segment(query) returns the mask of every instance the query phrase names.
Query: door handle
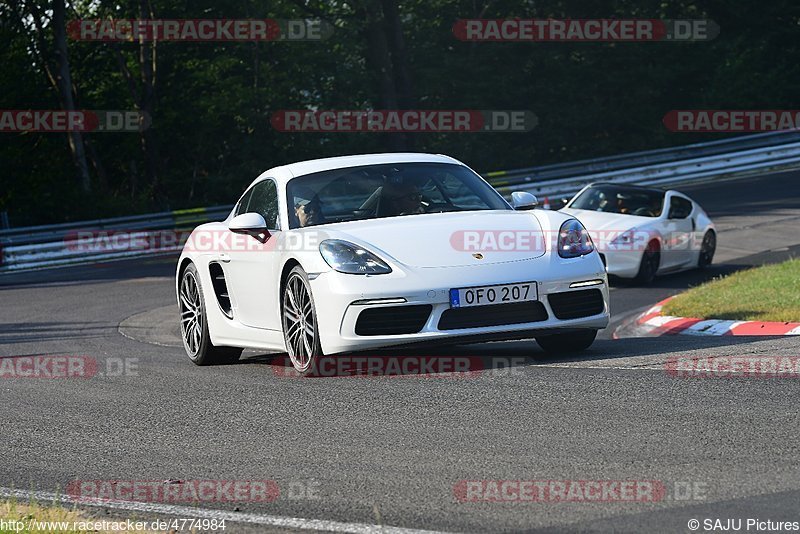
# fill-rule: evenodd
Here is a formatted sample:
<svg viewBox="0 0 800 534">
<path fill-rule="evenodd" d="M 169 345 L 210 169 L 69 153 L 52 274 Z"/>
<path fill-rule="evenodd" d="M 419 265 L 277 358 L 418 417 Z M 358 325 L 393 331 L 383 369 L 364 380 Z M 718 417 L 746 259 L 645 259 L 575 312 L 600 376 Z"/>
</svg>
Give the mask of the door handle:
<svg viewBox="0 0 800 534">
<path fill-rule="evenodd" d="M 221 253 L 219 257 L 219 259 L 223 262 L 227 263 L 231 261 L 231 260 L 230 256 L 226 253 Z"/>
</svg>

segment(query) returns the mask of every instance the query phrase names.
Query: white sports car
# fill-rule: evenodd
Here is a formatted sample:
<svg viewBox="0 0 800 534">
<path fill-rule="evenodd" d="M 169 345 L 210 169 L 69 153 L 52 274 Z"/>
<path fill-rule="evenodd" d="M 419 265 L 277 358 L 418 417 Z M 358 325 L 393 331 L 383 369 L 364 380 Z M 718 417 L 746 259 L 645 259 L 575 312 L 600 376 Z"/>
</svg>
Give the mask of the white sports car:
<svg viewBox="0 0 800 534">
<path fill-rule="evenodd" d="M 193 362 L 200 365 L 237 359 L 244 348 L 285 351 L 299 373 L 309 373 L 320 356 L 360 350 L 423 343 L 448 343 L 534 338 L 548 352 L 585 350 L 610 320 L 606 270 L 584 227 L 573 217 L 556 211 L 533 210 L 537 200 L 530 193 L 513 193 L 513 208 L 486 181 L 462 163 L 447 156 L 420 154 L 378 154 L 313 160 L 266 170 L 249 186 L 225 221 L 201 225 L 190 234 L 178 263 L 176 284 L 184 348 Z"/>
<path fill-rule="evenodd" d="M 649 284 L 659 274 L 694 268 L 704 268 L 712 263 L 716 245 L 715 226 L 703 209 L 687 196 L 677 191 L 607 183 L 597 183 L 586 186 L 559 211 L 577 218 L 585 225 L 607 266 L 608 273 L 623 278 L 631 278 L 642 284 Z"/>
</svg>

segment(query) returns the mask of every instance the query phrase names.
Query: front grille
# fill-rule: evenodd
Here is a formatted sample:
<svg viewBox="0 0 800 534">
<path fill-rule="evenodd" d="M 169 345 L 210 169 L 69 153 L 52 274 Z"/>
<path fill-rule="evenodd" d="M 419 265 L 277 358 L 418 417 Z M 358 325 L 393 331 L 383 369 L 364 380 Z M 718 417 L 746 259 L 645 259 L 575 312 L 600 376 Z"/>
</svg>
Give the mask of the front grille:
<svg viewBox="0 0 800 534">
<path fill-rule="evenodd" d="M 598 289 L 582 290 L 549 294 L 548 299 L 553 312 L 557 318 L 563 320 L 568 319 L 572 319 L 596 315 L 602 312 L 604 308 L 602 292 Z"/>
<path fill-rule="evenodd" d="M 486 306 L 480 306 L 460 308 L 452 308 L 444 311 L 438 323 L 438 330 L 448 330 L 486 327 L 544 321 L 548 318 L 545 307 L 538 301 L 521 302 Z"/>
<path fill-rule="evenodd" d="M 355 328 L 355 333 L 360 336 L 397 335 L 417 333 L 423 328 L 432 310 L 432 305 L 409 305 L 405 306 L 388 306 L 365 309 L 359 314 Z"/>
</svg>

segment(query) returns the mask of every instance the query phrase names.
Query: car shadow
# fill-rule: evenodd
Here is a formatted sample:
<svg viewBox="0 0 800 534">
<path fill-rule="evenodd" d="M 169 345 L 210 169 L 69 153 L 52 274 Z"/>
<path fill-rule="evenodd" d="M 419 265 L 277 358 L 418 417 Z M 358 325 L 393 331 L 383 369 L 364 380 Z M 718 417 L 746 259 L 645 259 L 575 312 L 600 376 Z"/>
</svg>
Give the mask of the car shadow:
<svg viewBox="0 0 800 534">
<path fill-rule="evenodd" d="M 178 256 L 177 252 L 168 254 L 146 255 L 137 258 L 111 261 L 101 263 L 56 267 L 44 269 L 25 271 L 8 271 L 0 273 L 0 291 L 12 289 L 65 286 L 77 286 L 92 283 L 109 282 L 141 278 L 162 277 L 174 277 Z"/>
<path fill-rule="evenodd" d="M 100 338 L 106 335 L 111 330 L 116 327 L 113 323 L 93 322 L 36 322 L 6 323 L 0 324 L 0 345 L 58 340 Z"/>
<path fill-rule="evenodd" d="M 696 269 L 664 274 L 655 278 L 651 284 L 645 286 L 641 285 L 630 279 L 623 279 L 609 274 L 609 285 L 614 288 L 659 289 L 684 289 L 704 283 L 716 278 L 729 275 L 738 271 L 748 269 L 754 267 L 751 265 L 738 263 L 734 264 L 725 263 L 727 264 L 712 265 L 704 269 Z"/>
<path fill-rule="evenodd" d="M 631 338 L 616 340 L 598 340 L 588 349 L 579 353 L 555 355 L 544 352 L 533 340 L 467 344 L 462 345 L 364 351 L 328 356 L 317 362 L 311 373 L 303 377 L 294 370 L 288 354 L 247 353 L 238 363 L 242 365 L 262 365 L 270 369 L 274 376 L 314 379 L 353 377 L 389 377 L 396 376 L 425 378 L 444 377 L 473 377 L 486 376 L 516 368 L 532 368 L 557 364 L 582 363 L 589 367 L 595 362 L 638 357 L 637 365 L 647 365 L 646 360 L 642 363 L 641 357 L 652 357 L 655 363 L 666 356 L 685 356 L 697 352 L 704 357 L 712 355 L 719 349 L 718 353 L 729 355 L 731 346 L 742 346 L 741 355 L 760 352 L 758 348 L 749 346 L 771 338 L 766 336 L 701 336 L 676 335 L 667 337 Z"/>
</svg>

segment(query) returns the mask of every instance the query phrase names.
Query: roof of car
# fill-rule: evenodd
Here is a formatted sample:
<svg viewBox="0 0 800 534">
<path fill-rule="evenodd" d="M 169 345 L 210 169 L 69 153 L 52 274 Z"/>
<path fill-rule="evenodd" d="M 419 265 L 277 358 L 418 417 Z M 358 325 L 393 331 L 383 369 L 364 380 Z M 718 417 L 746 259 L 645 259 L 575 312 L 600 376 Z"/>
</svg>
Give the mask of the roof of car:
<svg viewBox="0 0 800 534">
<path fill-rule="evenodd" d="M 665 193 L 667 190 L 660 188 L 644 186 L 628 184 L 621 184 L 610 182 L 598 182 L 590 184 L 591 187 L 598 186 L 610 186 L 621 189 L 625 190 L 638 191 L 645 191 L 655 193 Z"/>
<path fill-rule="evenodd" d="M 302 161 L 270 169 L 262 174 L 256 181 L 269 177 L 282 181 L 287 181 L 292 178 L 318 172 L 342 168 L 381 164 L 422 162 L 420 163 L 446 163 L 464 165 L 457 160 L 448 156 L 442 155 L 419 153 L 381 153 L 377 154 L 371 154 L 344 156 Z"/>
</svg>

